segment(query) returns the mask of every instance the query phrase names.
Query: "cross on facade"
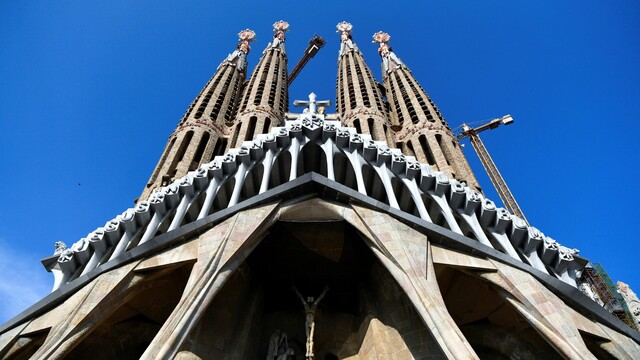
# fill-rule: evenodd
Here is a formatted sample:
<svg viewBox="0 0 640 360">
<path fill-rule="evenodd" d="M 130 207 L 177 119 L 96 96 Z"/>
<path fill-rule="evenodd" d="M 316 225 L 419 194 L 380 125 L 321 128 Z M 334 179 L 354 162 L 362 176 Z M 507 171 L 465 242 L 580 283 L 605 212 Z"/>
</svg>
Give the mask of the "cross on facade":
<svg viewBox="0 0 640 360">
<path fill-rule="evenodd" d="M 309 114 L 317 114 L 317 106 L 330 107 L 330 100 L 316 101 L 316 94 L 312 92 L 309 95 L 309 100 L 307 101 L 299 100 L 295 100 L 293 104 L 297 107 L 307 107 Z"/>
</svg>

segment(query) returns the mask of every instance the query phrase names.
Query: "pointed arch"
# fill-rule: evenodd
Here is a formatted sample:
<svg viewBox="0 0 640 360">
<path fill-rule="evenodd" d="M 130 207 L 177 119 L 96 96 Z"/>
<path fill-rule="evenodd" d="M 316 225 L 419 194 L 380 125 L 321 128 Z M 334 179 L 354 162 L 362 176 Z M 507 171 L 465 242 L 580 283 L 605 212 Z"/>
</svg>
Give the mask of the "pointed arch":
<svg viewBox="0 0 640 360">
<path fill-rule="evenodd" d="M 287 151 L 282 151 L 278 156 L 274 162 L 269 175 L 269 184 L 268 188 L 271 189 L 276 187 L 288 181 L 292 164 L 291 154 Z"/>
<path fill-rule="evenodd" d="M 311 142 L 304 145 L 301 152 L 301 156 L 298 157 L 297 172 L 298 176 L 311 172 L 315 172 L 323 176 L 327 177 L 327 158 L 325 153 L 318 144 Z"/>
<path fill-rule="evenodd" d="M 223 209 L 227 208 L 230 200 L 233 193 L 233 190 L 235 186 L 236 181 L 234 177 L 231 177 L 226 180 L 224 184 L 222 184 L 215 196 L 213 203 L 209 211 L 209 215 Z"/>
<path fill-rule="evenodd" d="M 373 198 L 388 205 L 389 205 L 389 201 L 382 181 L 378 174 L 372 166 L 368 165 L 363 165 L 362 168 L 363 178 L 368 196 Z"/>
<path fill-rule="evenodd" d="M 334 167 L 335 181 L 352 189 L 358 191 L 357 182 L 355 172 L 350 162 L 346 156 L 341 152 L 334 154 Z"/>
<path fill-rule="evenodd" d="M 239 202 L 243 201 L 256 195 L 259 193 L 260 187 L 264 173 L 264 165 L 261 163 L 259 163 L 250 170 L 245 177 L 242 187 L 240 195 Z"/>
<path fill-rule="evenodd" d="M 405 212 L 420 217 L 418 212 L 414 201 L 411 195 L 410 191 L 402 181 L 401 179 L 394 175 L 391 179 L 392 188 L 398 202 L 400 209 Z"/>
</svg>

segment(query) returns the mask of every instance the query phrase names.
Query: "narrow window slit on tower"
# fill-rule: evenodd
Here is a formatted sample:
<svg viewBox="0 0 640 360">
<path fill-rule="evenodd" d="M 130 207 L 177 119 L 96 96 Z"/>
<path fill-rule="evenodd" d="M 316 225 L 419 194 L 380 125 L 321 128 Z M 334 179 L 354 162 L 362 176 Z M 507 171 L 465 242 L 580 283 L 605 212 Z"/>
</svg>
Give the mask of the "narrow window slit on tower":
<svg viewBox="0 0 640 360">
<path fill-rule="evenodd" d="M 375 134 L 374 121 L 374 119 L 372 118 L 368 118 L 367 120 L 368 124 L 369 132 L 372 138 L 372 140 L 378 140 Z"/>
<path fill-rule="evenodd" d="M 247 128 L 245 139 L 245 141 L 249 141 L 253 139 L 254 134 L 256 126 L 257 121 L 257 117 L 254 116 L 250 118 Z"/>
<path fill-rule="evenodd" d="M 435 165 L 435 159 L 431 150 L 427 142 L 426 137 L 425 135 L 420 135 L 419 137 L 419 141 L 422 149 L 427 159 L 428 164 L 431 165 Z"/>
<path fill-rule="evenodd" d="M 196 170 L 199 165 L 210 138 L 210 133 L 206 132 L 202 135 L 202 137 L 195 153 L 194 156 L 193 160 L 190 165 L 189 170 Z"/>
</svg>

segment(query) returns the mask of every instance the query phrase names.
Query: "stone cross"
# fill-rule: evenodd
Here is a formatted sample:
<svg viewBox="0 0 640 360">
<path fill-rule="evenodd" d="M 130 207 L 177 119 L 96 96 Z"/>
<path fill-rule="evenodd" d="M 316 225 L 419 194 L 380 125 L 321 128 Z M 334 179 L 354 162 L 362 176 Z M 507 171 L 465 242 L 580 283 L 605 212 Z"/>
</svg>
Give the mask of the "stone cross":
<svg viewBox="0 0 640 360">
<path fill-rule="evenodd" d="M 330 105 L 330 100 L 318 101 L 316 101 L 316 94 L 312 92 L 312 93 L 309 94 L 309 100 L 307 101 L 299 100 L 295 100 L 294 102 L 294 106 L 299 107 L 307 107 L 308 109 L 308 113 L 311 114 L 317 114 L 317 108 L 318 106 L 329 107 Z"/>
</svg>

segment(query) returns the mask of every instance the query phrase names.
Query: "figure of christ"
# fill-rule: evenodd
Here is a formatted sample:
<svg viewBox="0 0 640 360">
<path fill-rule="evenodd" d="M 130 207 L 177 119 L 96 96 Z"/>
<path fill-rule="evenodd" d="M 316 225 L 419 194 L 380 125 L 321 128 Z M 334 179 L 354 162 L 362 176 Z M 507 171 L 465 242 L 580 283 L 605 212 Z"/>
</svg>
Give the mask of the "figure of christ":
<svg viewBox="0 0 640 360">
<path fill-rule="evenodd" d="M 330 287 L 325 286 L 324 290 L 318 298 L 314 302 L 314 297 L 309 297 L 305 300 L 298 290 L 294 287 L 292 287 L 304 306 L 305 310 L 305 327 L 307 339 L 306 344 L 306 359 L 313 359 L 314 356 L 313 351 L 313 339 L 315 327 L 315 313 L 317 309 L 318 304 L 323 298 L 326 294 Z"/>
</svg>

